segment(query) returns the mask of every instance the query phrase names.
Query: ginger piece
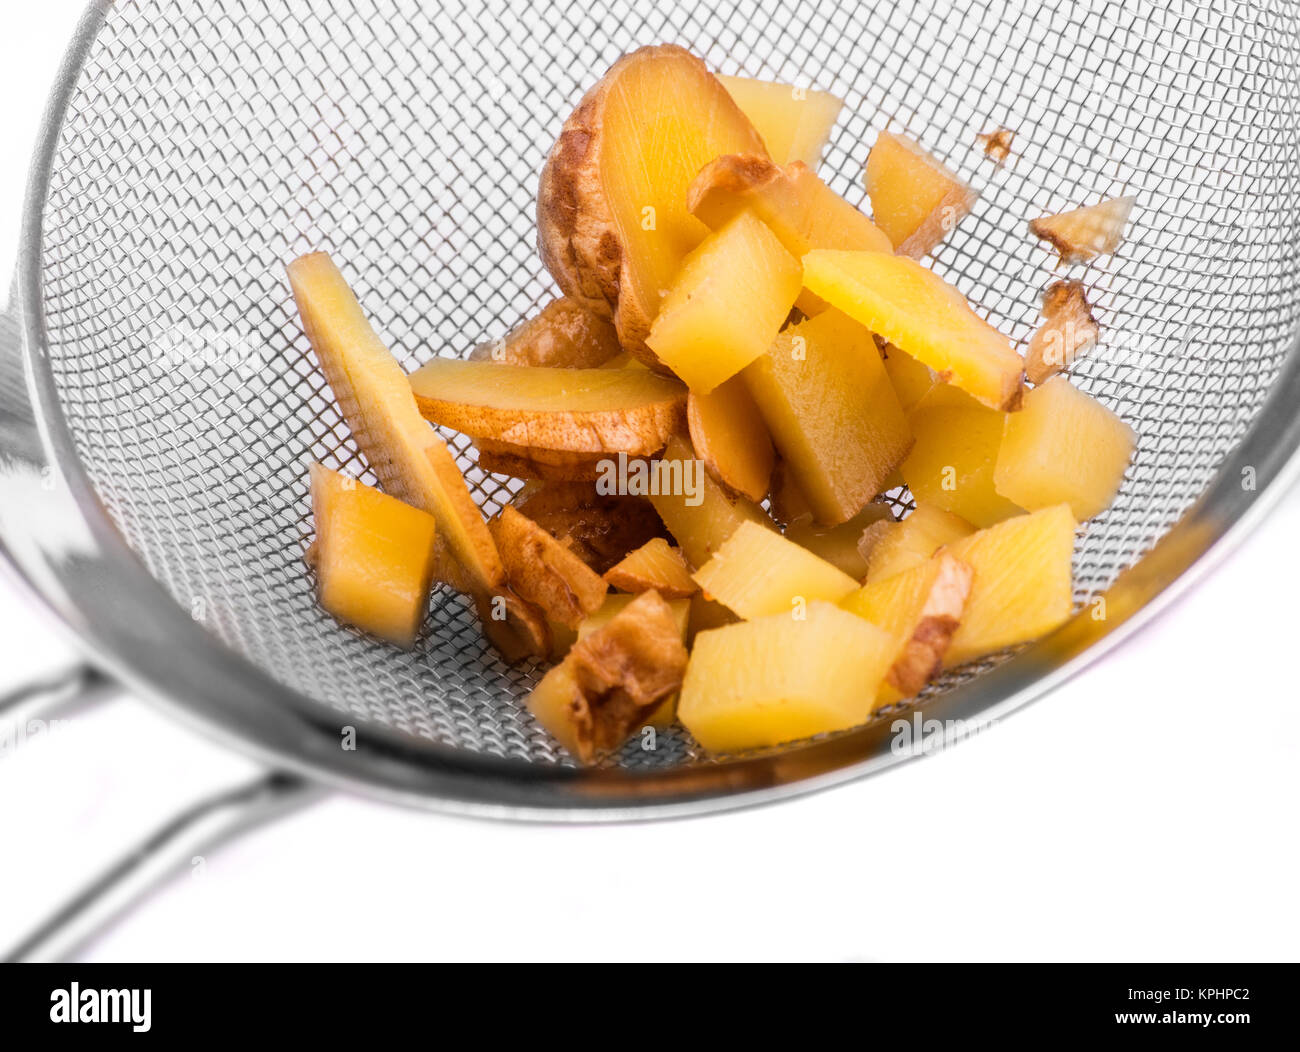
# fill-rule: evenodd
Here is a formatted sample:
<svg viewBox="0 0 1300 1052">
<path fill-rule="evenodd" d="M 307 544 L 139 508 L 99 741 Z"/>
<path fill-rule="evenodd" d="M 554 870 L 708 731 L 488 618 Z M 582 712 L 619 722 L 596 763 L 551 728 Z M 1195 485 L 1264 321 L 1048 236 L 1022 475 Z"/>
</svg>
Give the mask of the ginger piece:
<svg viewBox="0 0 1300 1052">
<path fill-rule="evenodd" d="M 1076 524 L 1066 503 L 1006 520 L 946 546 L 941 552 L 969 565 L 974 574 L 965 610 L 944 658 L 944 666 L 950 668 L 1018 643 L 1036 639 L 1064 623 L 1070 616 L 1073 601 L 1072 560 Z"/>
<path fill-rule="evenodd" d="M 927 366 L 908 355 L 892 344 L 884 343 L 882 353 L 885 369 L 904 412 L 909 413 L 924 396 L 940 382 L 934 372 Z"/>
<path fill-rule="evenodd" d="M 644 342 L 659 311 L 661 293 L 670 287 L 686 256 L 705 238 L 708 229 L 686 210 L 686 189 L 703 166 L 716 157 L 732 153 L 767 154 L 762 138 L 722 84 L 695 55 L 676 45 L 642 47 L 618 60 L 581 101 L 565 123 L 543 169 L 538 192 L 539 245 L 543 262 L 563 292 L 597 315 L 612 318 L 623 346 L 646 364 L 658 364 Z"/>
<path fill-rule="evenodd" d="M 981 144 L 985 156 L 993 160 L 1000 167 L 1007 161 L 1011 153 L 1012 146 L 1016 133 L 1002 125 L 990 132 L 977 134 L 977 141 Z"/>
<path fill-rule="evenodd" d="M 576 555 L 536 523 L 519 512 L 515 507 L 507 505 L 489 525 L 506 567 L 509 582 L 516 594 L 535 605 L 550 619 L 574 629 L 603 603 L 608 589 L 607 583 Z"/>
<path fill-rule="evenodd" d="M 689 393 L 687 407 L 687 419 L 691 442 L 710 473 L 728 489 L 760 502 L 768 491 L 775 455 L 767 427 L 741 377 L 737 376 L 726 381 L 707 394 Z"/>
<path fill-rule="evenodd" d="M 960 516 L 927 503 L 918 503 L 910 515 L 898 522 L 878 522 L 867 527 L 859 543 L 859 550 L 868 565 L 866 578 L 869 583 L 874 583 L 926 562 L 941 548 L 975 532 L 975 528 Z"/>
<path fill-rule="evenodd" d="M 563 661 L 546 674 L 527 700 L 529 711 L 581 763 L 587 764 L 618 748 L 637 728 L 643 726 L 665 699 L 680 689 L 688 658 L 677 616 L 667 602 L 655 592 L 646 592 L 634 598 L 604 626 L 578 640 Z"/>
<path fill-rule="evenodd" d="M 859 581 L 867 576 L 868 564 L 859 547 L 864 532 L 873 524 L 894 521 L 888 503 L 873 502 L 866 505 L 857 515 L 836 526 L 819 526 L 810 514 L 796 519 L 788 523 L 784 532 L 785 537 Z"/>
<path fill-rule="evenodd" d="M 690 570 L 679 549 L 671 546 L 662 538 L 655 538 L 626 556 L 602 576 L 614 588 L 633 593 L 654 590 L 667 599 L 687 598 L 700 589 L 690 575 Z"/>
<path fill-rule="evenodd" d="M 1122 242 L 1125 227 L 1136 201 L 1136 197 L 1126 196 L 1106 200 L 1097 204 L 1033 220 L 1028 225 L 1032 234 L 1048 242 L 1058 253 L 1061 264 L 1083 263 L 1102 255 L 1112 254 Z"/>
<path fill-rule="evenodd" d="M 312 506 L 316 532 L 311 561 L 316 572 L 319 602 L 335 618 L 403 647 L 413 646 L 427 610 L 436 564 L 435 550 L 436 522 L 431 515 L 315 462 L 310 469 Z"/>
<path fill-rule="evenodd" d="M 421 418 L 404 371 L 375 332 L 344 277 L 326 253 L 312 253 L 296 260 L 288 266 L 291 287 L 309 340 L 355 440 L 387 493 L 433 515 L 437 526 L 437 576 L 456 590 L 472 595 L 489 640 L 511 661 L 527 656 L 545 657 L 550 645 L 543 618 L 508 589 L 504 566 L 483 518 L 448 447 Z"/>
<path fill-rule="evenodd" d="M 598 574 L 603 574 L 629 554 L 654 539 L 667 537 L 664 526 L 654 508 L 642 497 L 614 494 L 602 495 L 592 483 L 570 483 L 554 481 L 527 485 L 511 501 L 517 510 L 545 530 Z"/>
<path fill-rule="evenodd" d="M 678 718 L 704 748 L 714 752 L 737 752 L 851 728 L 869 720 L 879 688 L 892 662 L 893 641 L 887 632 L 829 602 L 812 601 L 801 620 L 788 612 L 697 633 L 678 704 Z"/>
<path fill-rule="evenodd" d="M 855 515 L 884 488 L 885 481 L 907 455 L 914 438 L 868 330 L 838 310 L 830 310 L 785 330 L 742 375 L 783 459 L 795 477 L 818 522 L 836 526 Z"/>
<path fill-rule="evenodd" d="M 799 161 L 813 168 L 817 166 L 843 104 L 842 100 L 827 92 L 805 89 L 794 86 L 742 77 L 719 75 L 719 79 L 761 136 L 769 153 L 778 165 Z"/>
<path fill-rule="evenodd" d="M 638 596 L 632 595 L 610 594 L 600 609 L 584 621 L 579 627 L 576 639 L 582 639 L 608 624 L 614 617 L 626 609 Z M 644 725 L 665 730 L 675 722 L 678 696 L 675 692 L 666 696 L 644 721 Z M 667 599 L 667 601 L 685 644 L 690 622 L 692 604 L 690 600 L 683 598 Z"/>
<path fill-rule="evenodd" d="M 744 210 L 707 238 L 684 259 L 645 341 L 661 361 L 696 393 L 706 394 L 733 376 L 767 350 L 785 322 L 802 288 L 800 263 L 763 222 Z"/>
<path fill-rule="evenodd" d="M 1083 522 L 1101 513 L 1111 504 L 1119 490 L 1137 442 L 1133 428 L 1096 399 L 1071 385 L 1065 377 L 1057 376 L 1026 394 L 1022 411 L 1008 415 L 992 479 L 998 492 L 1026 509 L 1036 510 L 1067 502 L 1076 521 Z"/>
<path fill-rule="evenodd" d="M 915 437 L 915 444 L 899 470 L 916 500 L 952 512 L 976 526 L 985 527 L 1022 512 L 1022 508 L 1002 494 L 995 485 L 994 474 L 1007 418 L 1019 414 L 999 412 L 979 403 L 951 385 L 939 384 L 919 402 L 907 419 Z"/>
<path fill-rule="evenodd" d="M 960 388 L 993 410 L 1014 409 L 1021 395 L 1023 362 L 1006 337 L 976 314 L 960 291 L 911 259 L 874 252 L 814 250 L 803 258 L 804 282 L 808 289 L 902 351 L 935 371 L 941 380 Z"/>
<path fill-rule="evenodd" d="M 973 582 L 973 569 L 947 554 L 940 554 L 908 570 L 866 585 L 841 602 L 841 607 L 868 620 L 890 634 L 894 643 L 891 665 L 877 700 L 877 706 L 894 703 L 919 692 L 941 668 L 943 657 L 959 624 Z"/>
<path fill-rule="evenodd" d="M 659 462 L 660 469 L 667 473 L 672 484 L 650 494 L 648 499 L 692 566 L 697 567 L 704 565 L 741 524 L 748 521 L 775 531 L 775 525 L 759 505 L 743 496 L 729 494 L 704 468 L 686 437 L 675 436 L 669 442 Z"/>
<path fill-rule="evenodd" d="M 608 319 L 594 314 L 577 301 L 567 297 L 560 297 L 548 303 L 537 315 L 522 322 L 501 339 L 481 344 L 470 353 L 469 360 L 524 366 L 570 368 L 595 368 L 604 366 L 622 352 L 614 326 Z"/>
<path fill-rule="evenodd" d="M 979 195 L 949 168 L 914 141 L 902 135 L 882 130 L 870 151 L 864 175 L 864 182 L 872 204 L 874 222 L 888 237 L 899 255 L 919 260 L 930 253 L 972 209 Z"/>
<path fill-rule="evenodd" d="M 591 454 L 621 452 L 641 457 L 658 451 L 685 424 L 686 390 L 678 381 L 643 369 L 580 369 L 527 367 L 435 357 L 410 375 L 410 386 L 421 414 L 430 421 L 478 438 L 487 438 L 525 447 Z"/>
<path fill-rule="evenodd" d="M 1093 315 L 1082 283 L 1072 280 L 1055 282 L 1044 292 L 1042 308 L 1043 324 L 1032 336 L 1026 355 L 1025 364 L 1026 377 L 1031 383 L 1040 384 L 1057 373 L 1069 368 L 1078 357 L 1096 343 L 1101 330 Z"/>
<path fill-rule="evenodd" d="M 837 602 L 858 588 L 858 582 L 833 565 L 777 533 L 746 521 L 740 525 L 708 562 L 692 575 L 707 597 L 721 603 L 746 620 L 772 615 L 796 613 L 809 602 L 818 599 Z"/>
</svg>

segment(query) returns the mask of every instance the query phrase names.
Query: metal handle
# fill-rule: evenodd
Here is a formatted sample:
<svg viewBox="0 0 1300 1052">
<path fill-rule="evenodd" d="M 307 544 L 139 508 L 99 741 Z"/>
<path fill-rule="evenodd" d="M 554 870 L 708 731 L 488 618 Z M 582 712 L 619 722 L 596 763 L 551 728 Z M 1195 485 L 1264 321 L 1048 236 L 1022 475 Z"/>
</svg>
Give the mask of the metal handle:
<svg viewBox="0 0 1300 1052">
<path fill-rule="evenodd" d="M 4 955 L 7 961 L 63 961 L 149 891 L 187 865 L 196 856 L 208 853 L 234 836 L 316 800 L 322 790 L 293 774 L 274 772 L 196 804 L 166 824 L 90 883 L 72 900 Z"/>
<path fill-rule="evenodd" d="M 0 695 L 0 721 L 21 730 L 32 720 L 56 718 L 70 715 L 119 693 L 121 689 L 117 683 L 91 666 L 77 663 L 29 682 Z M 23 741 L 23 735 L 15 735 L 15 741 Z"/>
</svg>

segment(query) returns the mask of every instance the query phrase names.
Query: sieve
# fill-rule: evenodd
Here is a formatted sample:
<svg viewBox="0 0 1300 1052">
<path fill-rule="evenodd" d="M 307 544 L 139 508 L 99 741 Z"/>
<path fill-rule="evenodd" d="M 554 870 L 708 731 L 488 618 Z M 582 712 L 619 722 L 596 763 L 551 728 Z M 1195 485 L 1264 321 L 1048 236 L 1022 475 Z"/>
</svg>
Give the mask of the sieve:
<svg viewBox="0 0 1300 1052">
<path fill-rule="evenodd" d="M 535 184 L 548 146 L 581 93 L 621 54 L 645 43 L 681 42 L 717 70 L 827 90 L 846 100 L 820 170 L 832 188 L 869 212 L 860 176 L 876 132 L 887 127 L 916 137 L 982 193 L 931 264 L 1022 346 L 1036 326 L 1041 289 L 1064 274 L 1086 282 L 1104 336 L 1071 377 L 1136 427 L 1139 447 L 1116 504 L 1080 532 L 1075 561 L 1077 616 L 1045 641 L 947 676 L 920 700 L 925 714 L 976 728 L 1037 698 L 1146 620 L 1283 489 L 1300 435 L 1295 347 L 1300 309 L 1300 4 L 1292 2 L 791 3 L 768 0 L 552 3 L 257 0 L 95 0 L 80 23 L 52 95 L 30 178 L 17 275 L 0 353 L 0 539 L 18 575 L 70 625 L 97 673 L 76 669 L 56 684 L 60 698 L 103 687 L 104 675 L 265 760 L 279 772 L 182 817 L 151 844 L 153 850 L 278 809 L 310 782 L 486 817 L 592 821 L 681 815 L 769 801 L 876 772 L 906 759 L 891 747 L 892 712 L 855 731 L 738 757 L 708 758 L 679 730 L 635 742 L 597 768 L 577 770 L 521 705 L 540 668 L 505 665 L 485 643 L 466 599 L 436 592 L 418 649 L 402 654 L 339 625 L 318 609 L 302 556 L 311 538 L 306 466 L 314 459 L 375 482 L 344 426 L 294 313 L 283 266 L 303 251 L 330 250 L 397 358 L 408 368 L 501 335 L 556 294 L 535 248 Z M 1115 256 L 1064 270 L 1024 229 L 1029 219 L 1125 192 L 1139 201 L 1124 244 Z M 508 500 L 519 483 L 478 471 L 467 438 L 445 433 L 486 515 Z M 976 136 L 1002 125 L 1015 131 L 1013 156 L 1000 167 L 982 153 Z M 13 712 L 50 694 L 45 684 L 10 695 Z M 911 505 L 903 489 L 889 494 L 902 515 Z M 110 878 L 139 875 L 139 855 Z"/>
</svg>

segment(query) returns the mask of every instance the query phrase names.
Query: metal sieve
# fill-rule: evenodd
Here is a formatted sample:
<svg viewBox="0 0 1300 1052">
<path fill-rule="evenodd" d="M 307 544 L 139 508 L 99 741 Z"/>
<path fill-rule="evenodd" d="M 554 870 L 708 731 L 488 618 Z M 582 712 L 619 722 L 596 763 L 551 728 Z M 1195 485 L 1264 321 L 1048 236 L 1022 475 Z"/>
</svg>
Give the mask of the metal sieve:
<svg viewBox="0 0 1300 1052">
<path fill-rule="evenodd" d="M 82 21 L 53 94 L 31 177 L 19 271 L 0 358 L 0 538 L 21 575 L 68 621 L 99 669 L 289 771 L 408 802 L 495 816 L 591 820 L 689 813 L 763 801 L 857 777 L 899 761 L 889 746 L 889 714 L 864 729 L 757 754 L 711 760 L 680 731 L 633 743 L 600 769 L 577 771 L 520 704 L 540 670 L 503 664 L 483 641 L 467 600 L 438 592 L 418 649 L 404 654 L 340 626 L 318 608 L 302 557 L 311 536 L 306 467 L 314 458 L 370 479 L 300 330 L 283 268 L 298 253 L 327 248 L 339 261 L 379 330 L 407 368 L 500 335 L 555 294 L 535 249 L 535 185 L 547 147 L 584 89 L 621 54 L 646 42 L 679 41 L 718 70 L 830 90 L 847 101 L 822 165 L 830 186 L 866 209 L 860 176 L 875 132 L 888 126 L 917 138 L 981 190 L 978 206 L 941 247 L 933 264 L 1003 331 L 1023 343 L 1037 325 L 1040 290 L 1065 272 L 1088 283 L 1104 337 L 1072 377 L 1136 427 L 1140 446 L 1117 503 L 1081 532 L 1075 567 L 1080 614 L 1046 641 L 939 682 L 923 702 L 928 714 L 978 723 L 1025 704 L 1143 620 L 1192 564 L 1276 492 L 1299 439 L 1295 345 L 1300 308 L 1300 4 L 1289 2 L 784 3 L 773 0 L 554 3 L 256 0 L 95 0 Z M 1115 256 L 1065 271 L 1025 230 L 1028 219 L 1123 192 L 1139 199 L 1125 244 Z M 518 484 L 478 471 L 467 439 L 448 432 L 478 502 L 492 513 Z M 1002 167 L 984 156 L 976 136 L 1000 125 L 1015 130 L 1014 156 Z"/>
</svg>

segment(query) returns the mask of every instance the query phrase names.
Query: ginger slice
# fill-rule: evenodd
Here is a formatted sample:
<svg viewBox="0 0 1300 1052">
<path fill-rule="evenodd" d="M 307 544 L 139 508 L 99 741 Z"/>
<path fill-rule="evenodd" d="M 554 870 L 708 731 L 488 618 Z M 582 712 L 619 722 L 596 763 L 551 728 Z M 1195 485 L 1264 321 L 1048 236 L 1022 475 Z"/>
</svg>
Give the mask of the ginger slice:
<svg viewBox="0 0 1300 1052">
<path fill-rule="evenodd" d="M 777 163 L 783 164 L 797 160 L 816 168 L 843 105 L 842 100 L 827 92 L 743 77 L 719 75 L 719 80 L 753 124 Z"/>
<path fill-rule="evenodd" d="M 536 315 L 520 323 L 503 338 L 478 345 L 469 356 L 470 361 L 488 361 L 522 366 L 573 368 L 597 368 L 605 365 L 622 352 L 614 326 L 609 320 L 593 313 L 577 301 L 567 297 L 559 297 L 549 303 Z"/>
<path fill-rule="evenodd" d="M 421 418 L 404 371 L 373 329 L 357 298 L 328 254 L 318 252 L 301 257 L 288 265 L 289 278 L 307 336 L 355 440 L 387 493 L 433 515 L 437 525 L 438 577 L 458 591 L 472 595 L 489 639 L 512 661 L 525 656 L 544 657 L 550 649 L 544 620 L 508 589 L 503 563 L 479 510 L 448 447 Z"/>
<path fill-rule="evenodd" d="M 528 699 L 529 712 L 577 759 L 586 764 L 618 748 L 630 734 L 652 717 L 663 701 L 680 689 L 688 659 L 677 614 L 661 596 L 651 590 L 636 597 L 602 627 L 578 640 L 563 661 L 545 675 Z"/>
<path fill-rule="evenodd" d="M 731 491 L 761 502 L 768 491 L 775 455 L 768 429 L 741 377 L 736 375 L 707 394 L 692 392 L 688 395 L 687 418 L 691 443 L 711 474 Z"/>
<path fill-rule="evenodd" d="M 658 364 L 644 342 L 659 310 L 661 292 L 670 287 L 684 257 L 702 241 L 709 230 L 686 210 L 686 189 L 703 166 L 716 157 L 733 153 L 767 154 L 762 138 L 728 92 L 700 59 L 675 44 L 641 48 L 621 58 L 585 96 L 565 123 L 543 169 L 538 194 L 539 245 L 543 262 L 563 292 L 593 312 L 613 319 L 623 346 L 648 365 Z"/>
<path fill-rule="evenodd" d="M 611 593 L 599 610 L 584 621 L 579 627 L 574 642 L 584 638 L 605 626 L 635 600 L 638 596 Z M 644 721 L 645 725 L 659 729 L 669 728 L 676 721 L 677 695 L 675 691 L 666 696 Z M 667 599 L 668 605 L 672 611 L 684 642 L 686 641 L 691 618 L 692 601 L 684 598 Z"/>
<path fill-rule="evenodd" d="M 860 539 L 859 550 L 867 562 L 867 582 L 875 583 L 928 561 L 939 548 L 975 533 L 974 526 L 959 516 L 934 505 L 918 503 L 912 513 L 900 522 L 882 521 L 868 526 Z"/>
<path fill-rule="evenodd" d="M 629 554 L 604 574 L 605 580 L 612 586 L 626 592 L 640 592 L 652 590 L 669 599 L 687 598 L 700 589 L 690 575 L 690 570 L 679 549 L 671 546 L 662 538 L 655 538 Z"/>
<path fill-rule="evenodd" d="M 677 381 L 642 368 L 609 369 L 525 368 L 497 363 L 435 357 L 410 375 L 410 386 L 421 414 L 430 421 L 475 437 L 493 439 L 519 446 L 593 454 L 620 452 L 641 456 L 656 452 L 685 424 L 686 388 Z"/>
<path fill-rule="evenodd" d="M 871 149 L 864 174 L 864 182 L 872 204 L 873 220 L 888 237 L 899 255 L 920 259 L 932 252 L 973 208 L 979 195 L 950 169 L 916 142 L 903 135 L 882 131 Z"/>
<path fill-rule="evenodd" d="M 510 585 L 519 596 L 537 606 L 550 619 L 573 629 L 604 603 L 608 584 L 576 555 L 543 529 L 512 506 L 507 505 L 489 525 L 505 565 Z"/>
<path fill-rule="evenodd" d="M 406 648 L 413 646 L 427 610 L 435 568 L 436 520 L 429 514 L 315 462 L 310 468 L 310 484 L 316 539 L 312 544 L 310 564 L 316 572 L 319 602 L 337 619 Z"/>
<path fill-rule="evenodd" d="M 981 145 L 986 156 L 993 160 L 1000 168 L 1010 157 L 1013 142 L 1015 137 L 1015 132 L 1005 126 L 1000 126 L 990 132 L 977 134 L 977 140 Z"/>
<path fill-rule="evenodd" d="M 602 574 L 653 539 L 667 536 L 662 522 L 652 505 L 643 497 L 615 494 L 601 494 L 592 483 L 571 483 L 551 481 L 525 486 L 511 502 L 520 512 L 543 528 L 596 572 Z"/>
<path fill-rule="evenodd" d="M 787 612 L 697 633 L 680 698 L 677 717 L 703 747 L 715 752 L 736 752 L 851 728 L 869 720 L 879 687 L 889 669 L 893 647 L 889 633 L 829 602 L 811 601 L 803 618 L 794 618 Z"/>
<path fill-rule="evenodd" d="M 973 573 L 971 567 L 948 555 L 941 554 L 901 573 L 869 583 L 845 599 L 840 606 L 891 633 L 895 647 L 887 680 L 887 690 L 883 690 L 877 704 L 888 704 L 919 692 L 941 667 L 943 657 L 958 626 L 972 585 Z"/>
<path fill-rule="evenodd" d="M 1070 367 L 1079 356 L 1096 343 L 1100 330 L 1087 299 L 1085 286 L 1081 282 L 1069 280 L 1054 282 L 1044 293 L 1042 308 L 1043 324 L 1032 336 L 1026 355 L 1025 364 L 1026 377 L 1031 383 L 1041 384 L 1053 375 Z"/>
<path fill-rule="evenodd" d="M 894 521 L 888 504 L 874 501 L 865 506 L 859 513 L 843 523 L 835 526 L 819 526 L 810 514 L 795 519 L 787 524 L 784 535 L 788 539 L 835 566 L 856 580 L 862 581 L 868 573 L 868 564 L 860 549 L 860 543 L 865 530 L 878 523 Z"/>
<path fill-rule="evenodd" d="M 1132 195 L 1105 200 L 1097 204 L 1033 220 L 1029 224 L 1029 232 L 1049 243 L 1058 253 L 1062 264 L 1082 263 L 1102 255 L 1112 254 L 1122 241 L 1124 230 L 1136 200 Z"/>
<path fill-rule="evenodd" d="M 858 582 L 835 566 L 778 533 L 745 521 L 693 576 L 707 597 L 720 602 L 744 619 L 750 620 L 765 616 L 798 614 L 812 599 L 837 602 L 857 589 Z"/>
</svg>

